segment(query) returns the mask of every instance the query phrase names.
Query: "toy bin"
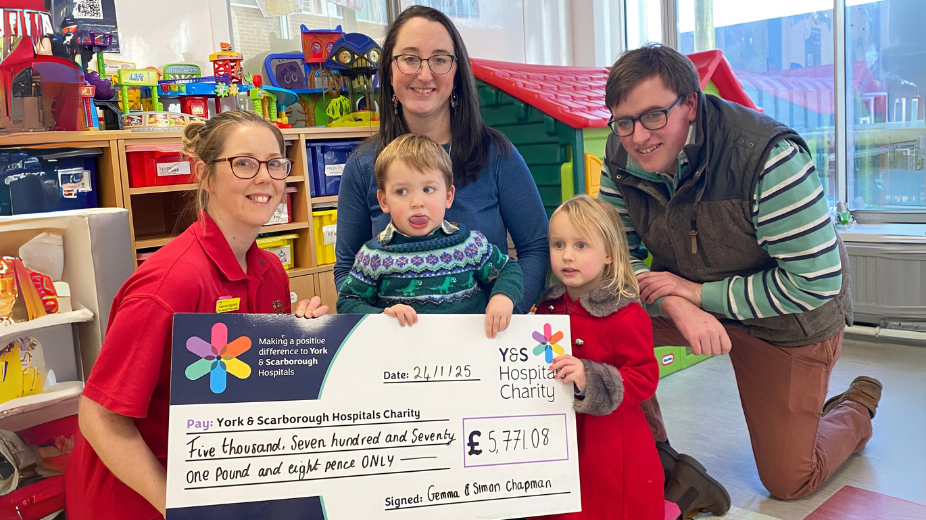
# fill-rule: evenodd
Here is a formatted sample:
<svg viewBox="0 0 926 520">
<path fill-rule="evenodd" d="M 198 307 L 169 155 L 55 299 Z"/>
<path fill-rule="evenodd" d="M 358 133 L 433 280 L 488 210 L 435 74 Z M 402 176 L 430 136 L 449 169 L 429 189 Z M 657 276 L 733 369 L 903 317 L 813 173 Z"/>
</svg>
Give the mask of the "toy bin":
<svg viewBox="0 0 926 520">
<path fill-rule="evenodd" d="M 285 194 L 280 203 L 275 210 L 273 215 L 266 225 L 286 224 L 292 222 L 292 200 L 293 194 L 299 190 L 293 186 L 288 186 L 285 191 Z"/>
<path fill-rule="evenodd" d="M 683 359 L 686 352 L 686 347 L 668 346 L 655 348 L 655 354 L 659 367 L 660 379 L 666 376 L 679 371 L 685 368 Z"/>
<path fill-rule="evenodd" d="M 320 141 L 307 144 L 308 154 L 311 158 L 311 168 L 310 183 L 311 195 L 315 197 L 337 195 L 344 166 L 357 145 L 358 141 Z"/>
<path fill-rule="evenodd" d="M 316 255 L 317 265 L 321 265 L 334 264 L 336 260 L 335 253 L 337 210 L 313 211 L 313 230 L 316 248 Z"/>
<path fill-rule="evenodd" d="M 97 148 L 84 149 L 20 149 L 0 151 L 0 215 L 12 215 L 92 208 L 97 207 L 96 180 L 96 163 L 103 150 Z"/>
<path fill-rule="evenodd" d="M 185 184 L 195 182 L 195 175 L 192 167 L 193 161 L 181 152 L 182 144 L 169 144 L 167 145 L 134 145 L 126 146 L 126 154 L 128 165 L 130 187 L 136 188 L 154 186 Z"/>
<path fill-rule="evenodd" d="M 296 234 L 288 234 L 284 235 L 270 236 L 262 238 L 258 238 L 256 242 L 259 248 L 272 252 L 278 256 L 285 270 L 290 269 L 294 267 L 294 262 L 293 241 L 299 236 Z"/>
</svg>

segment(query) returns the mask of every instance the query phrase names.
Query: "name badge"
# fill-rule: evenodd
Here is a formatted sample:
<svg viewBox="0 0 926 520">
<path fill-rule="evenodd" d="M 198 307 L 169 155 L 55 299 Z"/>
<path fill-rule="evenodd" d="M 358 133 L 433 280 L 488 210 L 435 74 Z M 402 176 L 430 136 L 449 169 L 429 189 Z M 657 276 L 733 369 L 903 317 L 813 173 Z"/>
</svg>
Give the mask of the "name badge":
<svg viewBox="0 0 926 520">
<path fill-rule="evenodd" d="M 233 312 L 238 310 L 240 306 L 240 298 L 227 298 L 218 300 L 216 304 L 216 313 L 224 313 Z"/>
</svg>

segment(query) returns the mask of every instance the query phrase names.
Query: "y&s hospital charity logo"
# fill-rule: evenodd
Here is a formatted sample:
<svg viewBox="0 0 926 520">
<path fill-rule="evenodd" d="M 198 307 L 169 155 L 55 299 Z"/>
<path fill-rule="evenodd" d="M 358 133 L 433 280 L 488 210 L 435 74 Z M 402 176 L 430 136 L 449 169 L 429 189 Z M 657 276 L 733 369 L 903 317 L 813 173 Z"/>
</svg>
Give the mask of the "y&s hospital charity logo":
<svg viewBox="0 0 926 520">
<path fill-rule="evenodd" d="M 201 338 L 195 336 L 188 339 L 186 345 L 187 349 L 201 358 L 187 367 L 185 371 L 186 377 L 190 380 L 196 380 L 210 373 L 210 388 L 213 393 L 222 393 L 226 388 L 226 372 L 240 379 L 246 379 L 251 373 L 251 367 L 246 363 L 236 358 L 251 348 L 251 340 L 247 337 L 239 337 L 230 343 L 227 341 L 228 333 L 226 325 L 221 323 L 216 323 L 211 329 L 211 342 L 207 342 Z"/>
<path fill-rule="evenodd" d="M 551 324 L 544 324 L 544 330 L 542 335 L 539 331 L 534 331 L 532 336 L 539 344 L 534 347 L 533 354 L 537 356 L 544 354 L 546 363 L 552 363 L 554 353 L 560 355 L 564 353 L 564 350 L 557 342 L 564 338 L 563 332 L 559 331 L 553 334 Z"/>
</svg>

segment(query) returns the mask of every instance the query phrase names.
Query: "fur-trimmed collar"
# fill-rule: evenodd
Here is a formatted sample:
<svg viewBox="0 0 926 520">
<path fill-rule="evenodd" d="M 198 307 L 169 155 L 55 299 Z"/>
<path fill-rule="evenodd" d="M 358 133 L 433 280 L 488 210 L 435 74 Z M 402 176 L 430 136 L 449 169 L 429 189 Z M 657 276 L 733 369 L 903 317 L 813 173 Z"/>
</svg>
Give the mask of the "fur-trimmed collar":
<svg viewBox="0 0 926 520">
<path fill-rule="evenodd" d="M 637 295 L 631 298 L 612 291 L 601 286 L 598 286 L 589 293 L 579 298 L 582 307 L 593 316 L 598 317 L 605 317 L 615 313 L 631 303 L 639 301 Z M 546 301 L 561 298 L 566 292 L 566 286 L 558 280 L 554 285 L 547 289 L 544 294 L 541 300 Z"/>
</svg>

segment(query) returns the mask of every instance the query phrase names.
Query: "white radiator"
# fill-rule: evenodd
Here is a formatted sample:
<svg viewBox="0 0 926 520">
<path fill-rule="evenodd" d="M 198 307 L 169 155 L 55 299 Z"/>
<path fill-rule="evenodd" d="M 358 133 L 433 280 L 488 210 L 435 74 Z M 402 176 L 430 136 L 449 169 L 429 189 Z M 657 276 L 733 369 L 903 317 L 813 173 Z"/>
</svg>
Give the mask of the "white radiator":
<svg viewBox="0 0 926 520">
<path fill-rule="evenodd" d="M 910 322 L 926 322 L 926 224 L 861 224 L 850 230 L 840 230 L 850 258 L 849 273 L 856 323 L 884 325 L 895 327 Z"/>
</svg>

